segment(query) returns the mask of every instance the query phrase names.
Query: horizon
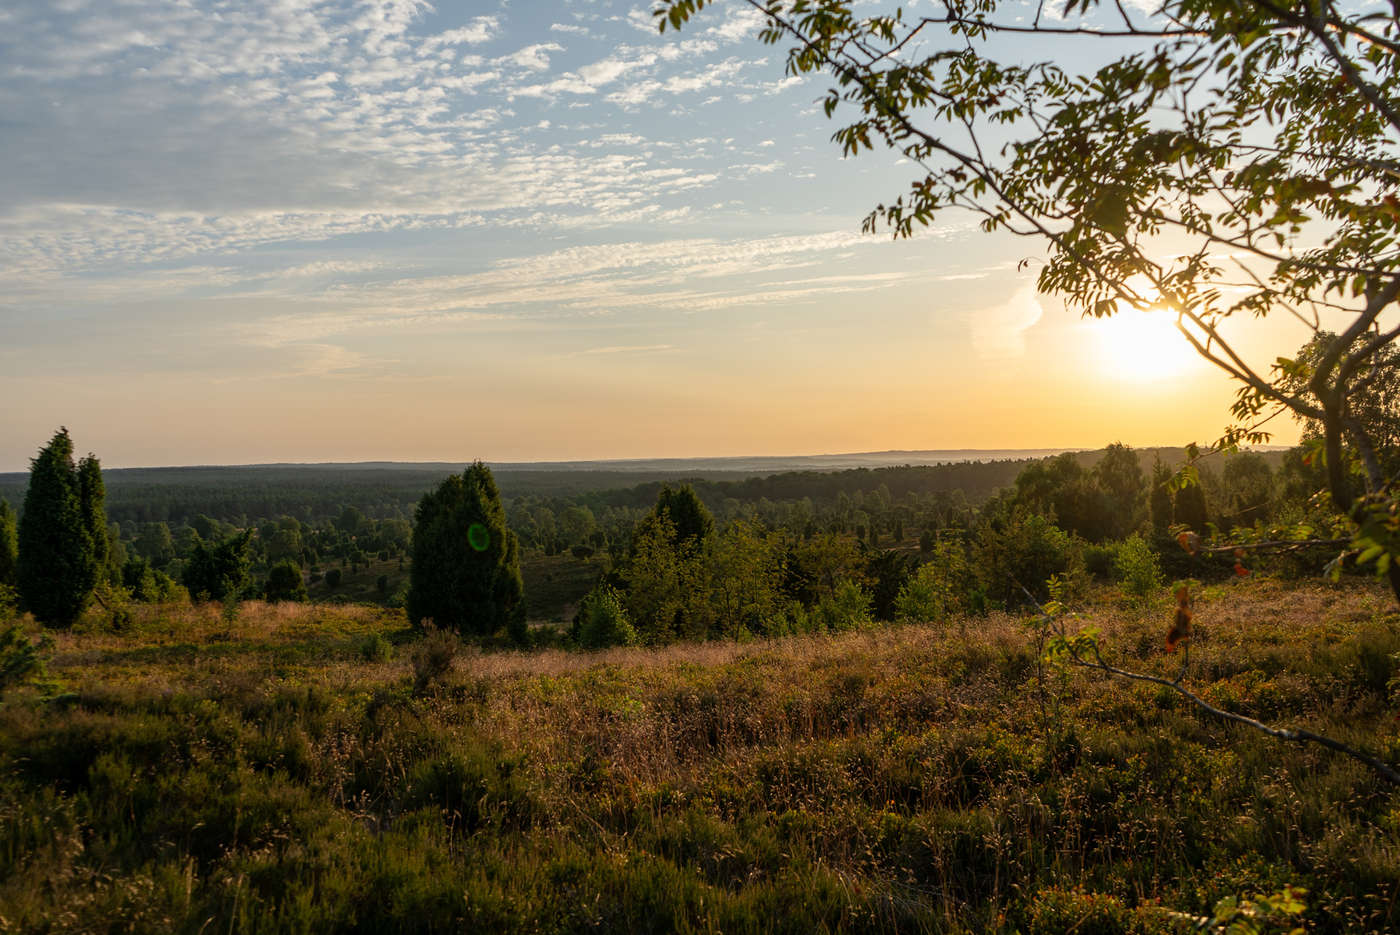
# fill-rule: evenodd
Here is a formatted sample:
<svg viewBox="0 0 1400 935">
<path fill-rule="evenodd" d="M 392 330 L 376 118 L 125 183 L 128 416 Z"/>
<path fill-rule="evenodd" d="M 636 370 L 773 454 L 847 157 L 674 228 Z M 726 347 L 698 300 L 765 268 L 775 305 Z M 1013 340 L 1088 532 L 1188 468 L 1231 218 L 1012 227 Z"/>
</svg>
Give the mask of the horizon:
<svg viewBox="0 0 1400 935">
<path fill-rule="evenodd" d="M 322 467 L 371 468 L 378 466 L 393 467 L 436 467 L 455 468 L 479 460 L 494 470 L 577 470 L 594 468 L 628 474 L 627 465 L 637 465 L 636 472 L 659 470 L 670 465 L 719 464 L 725 462 L 761 462 L 792 463 L 844 459 L 853 463 L 808 468 L 819 471 L 875 466 L 919 466 L 951 463 L 1030 459 L 1068 453 L 1090 453 L 1106 449 L 1107 444 L 1096 446 L 1017 448 L 884 449 L 879 450 L 801 454 L 700 455 L 687 457 L 550 459 L 527 461 L 480 459 L 416 460 L 376 459 L 333 461 L 275 461 L 208 463 L 136 464 L 109 465 L 99 457 L 103 471 L 187 470 L 230 468 Z M 1293 445 L 1266 444 L 1253 446 L 1241 446 L 1241 450 L 1268 452 L 1289 450 Z M 1184 445 L 1160 444 L 1156 445 L 1128 445 L 1134 452 L 1184 448 Z M 0 476 L 26 475 L 29 471 L 28 465 L 21 468 L 0 468 Z M 750 473 L 759 469 L 713 467 L 696 469 Z M 900 462 L 898 456 L 910 456 L 913 460 Z M 775 467 L 777 471 L 794 469 Z"/>
</svg>

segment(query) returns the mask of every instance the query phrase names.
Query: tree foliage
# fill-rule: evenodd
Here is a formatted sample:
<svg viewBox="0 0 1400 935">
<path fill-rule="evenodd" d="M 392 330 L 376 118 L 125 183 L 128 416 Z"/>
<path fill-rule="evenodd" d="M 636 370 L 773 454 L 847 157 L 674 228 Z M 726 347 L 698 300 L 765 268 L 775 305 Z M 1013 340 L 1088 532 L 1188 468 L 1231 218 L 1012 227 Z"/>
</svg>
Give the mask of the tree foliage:
<svg viewBox="0 0 1400 935">
<path fill-rule="evenodd" d="M 523 640 L 525 607 L 515 534 L 507 530 L 504 510 L 492 473 L 482 462 L 475 462 L 460 475 L 448 476 L 437 489 L 424 495 L 416 509 L 410 587 L 407 605 L 410 620 L 417 626 L 430 619 L 438 628 L 487 637 L 504 628 L 516 641 Z"/>
<path fill-rule="evenodd" d="M 52 626 L 70 626 L 87 606 L 106 556 L 106 523 L 103 511 L 100 466 L 91 454 L 78 465 L 73 462 L 73 446 L 66 428 L 61 429 L 31 463 L 29 485 L 18 533 L 17 581 L 21 602 L 39 621 Z"/>
<path fill-rule="evenodd" d="M 266 600 L 275 602 L 282 601 L 306 601 L 308 597 L 300 566 L 292 561 L 284 559 L 271 567 L 264 588 L 264 596 Z"/>
<path fill-rule="evenodd" d="M 1400 592 L 1400 511 L 1378 452 L 1376 427 L 1357 417 L 1347 403 L 1395 372 L 1389 350 L 1400 328 L 1385 317 L 1400 296 L 1400 22 L 1392 9 L 1299 0 L 1165 0 L 1151 7 L 1072 0 L 1052 11 L 1042 2 L 1029 23 L 1017 15 L 1026 8 L 999 0 L 942 0 L 926 13 L 866 12 L 851 0 L 749 0 L 764 16 L 761 39 L 786 44 L 788 73 L 829 75 L 824 112 L 845 119 L 832 138 L 847 157 L 884 146 L 899 152 L 917 173 L 905 193 L 870 212 L 865 227 L 907 236 L 953 209 L 973 212 L 984 229 L 1032 237 L 1045 251 L 1038 286 L 1087 316 L 1104 317 L 1131 309 L 1172 317 L 1185 342 L 1239 383 L 1238 395 L 1218 448 L 1268 440 L 1268 420 L 1283 412 L 1317 421 L 1329 492 Z M 1317 337 L 1317 353 L 1307 360 L 1251 361 L 1223 326 L 1232 319 L 1290 315 Z M 707 0 L 667 0 L 656 11 L 662 29 L 682 26 Z M 1043 61 L 1026 61 L 1025 44 L 1005 41 L 1016 35 L 1035 37 Z M 1347 447 L 1362 465 L 1358 479 L 1346 468 Z"/>
<path fill-rule="evenodd" d="M 211 547 L 201 541 L 196 543 L 182 575 L 182 582 L 195 600 L 222 601 L 242 597 L 252 584 L 249 550 L 252 530 L 234 534 Z"/>
<path fill-rule="evenodd" d="M 663 517 L 668 521 L 673 532 L 673 541 L 679 545 L 699 547 L 706 541 L 713 531 L 713 519 L 709 511 L 701 501 L 691 485 L 685 484 L 676 489 L 666 486 L 661 490 L 653 513 L 658 519 Z"/>
</svg>

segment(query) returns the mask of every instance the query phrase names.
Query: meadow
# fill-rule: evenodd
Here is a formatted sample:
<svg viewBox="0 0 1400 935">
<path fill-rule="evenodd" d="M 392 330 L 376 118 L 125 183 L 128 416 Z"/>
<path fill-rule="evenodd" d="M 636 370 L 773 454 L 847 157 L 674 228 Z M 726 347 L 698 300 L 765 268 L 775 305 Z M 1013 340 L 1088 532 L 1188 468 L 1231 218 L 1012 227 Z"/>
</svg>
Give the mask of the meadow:
<svg viewBox="0 0 1400 935">
<path fill-rule="evenodd" d="M 718 642 L 586 652 L 482 651 L 411 631 L 400 611 L 355 605 L 139 605 L 120 632 L 93 616 L 51 637 L 47 684 L 11 689 L 0 707 L 0 932 L 824 932 L 1186 932 L 1229 904 L 1302 888 L 1309 931 L 1383 931 L 1400 926 L 1400 792 L 1354 761 L 1319 748 L 1290 745 L 1202 716 L 1170 692 L 1042 663 L 1024 617 L 1001 614 L 744 643 Z M 1331 734 L 1395 762 L 1400 756 L 1400 618 L 1386 592 L 1368 580 L 1329 585 L 1258 580 L 1208 586 L 1199 593 L 1191 686 L 1216 706 Z M 1115 660 L 1147 672 L 1175 671 L 1161 647 L 1169 612 L 1166 594 L 1144 603 L 1099 586 L 1080 610 Z M 1253 919 L 1261 931 L 1286 931 L 1299 920 L 1263 909 Z"/>
</svg>

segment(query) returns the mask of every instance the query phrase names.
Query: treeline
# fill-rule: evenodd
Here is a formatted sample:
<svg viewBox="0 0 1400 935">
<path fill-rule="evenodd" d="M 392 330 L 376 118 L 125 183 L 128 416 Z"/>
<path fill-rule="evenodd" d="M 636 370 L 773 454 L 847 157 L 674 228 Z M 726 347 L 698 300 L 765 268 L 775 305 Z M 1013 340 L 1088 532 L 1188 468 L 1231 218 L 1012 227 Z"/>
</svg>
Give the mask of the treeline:
<svg viewBox="0 0 1400 935">
<path fill-rule="evenodd" d="M 654 482 L 567 497 L 531 495 L 507 497 L 491 483 L 492 500 L 521 556 L 571 553 L 604 569 L 592 591 L 580 588 L 571 639 L 580 645 L 764 636 L 815 630 L 840 630 L 880 620 L 928 619 L 1018 605 L 1056 574 L 1077 588 L 1098 577 L 1146 593 L 1168 575 L 1201 577 L 1230 572 L 1231 562 L 1184 554 L 1172 537 L 1180 527 L 1205 535 L 1260 537 L 1286 526 L 1323 528 L 1331 519 L 1309 497 L 1321 480 L 1302 452 L 1238 453 L 1196 468 L 1199 484 L 1172 490 L 1173 450 L 1142 452 L 1115 444 L 1105 449 L 1028 461 L 779 474 L 764 478 L 695 481 L 678 487 Z M 354 596 L 392 606 L 408 605 L 415 547 L 413 526 L 406 517 L 373 517 L 357 506 L 343 504 L 328 517 L 309 521 L 290 513 L 238 523 L 198 512 L 182 523 L 112 519 L 110 506 L 93 547 L 102 557 L 96 579 L 96 599 L 111 610 L 126 601 L 306 599 L 311 587 L 322 597 L 336 597 L 343 575 L 367 569 L 377 587 Z M 1317 556 L 1296 551 L 1267 567 L 1294 571 L 1317 564 Z M 0 511 L 0 574 L 6 566 L 5 529 L 16 525 L 13 511 Z M 975 477 L 974 495 L 940 486 Z M 526 634 L 516 619 L 513 641 Z M 415 479 L 412 470 L 387 469 Z"/>
<path fill-rule="evenodd" d="M 279 465 L 104 469 L 108 520 L 127 526 L 161 521 L 174 529 L 204 516 L 242 528 L 288 515 L 305 524 L 334 520 L 348 506 L 373 519 L 410 519 L 419 500 L 448 474 L 461 472 L 466 465 L 373 463 L 349 465 Z M 1012 483 L 1020 471 L 1038 459 L 1019 459 L 918 466 L 849 469 L 824 472 L 808 470 L 762 475 L 722 470 L 625 471 L 506 468 L 493 471 L 506 505 L 519 501 L 533 508 L 543 505 L 557 513 L 571 504 L 584 507 L 600 517 L 610 509 L 631 510 L 634 517 L 650 508 L 662 486 L 688 483 L 717 516 L 732 512 L 732 504 L 809 499 L 822 501 L 884 487 L 891 497 L 960 491 L 968 502 L 976 505 Z M 0 474 L 0 499 L 19 507 L 28 486 L 28 473 Z M 1182 449 L 1147 449 L 1145 455 L 1174 465 L 1182 460 Z M 1093 466 L 1102 450 L 1074 453 L 1083 466 Z"/>
<path fill-rule="evenodd" d="M 626 548 L 615 554 L 613 566 L 582 603 L 571 637 L 585 647 L 680 640 L 765 637 L 797 632 L 845 630 L 879 621 L 929 620 L 1019 606 L 1048 597 L 1048 580 L 1058 577 L 1068 595 L 1082 594 L 1092 581 L 1117 583 L 1130 598 L 1147 598 L 1161 589 L 1168 577 L 1201 579 L 1266 571 L 1289 574 L 1316 573 L 1328 556 L 1309 546 L 1251 558 L 1181 548 L 1179 535 L 1189 529 L 1197 542 L 1302 539 L 1341 522 L 1311 496 L 1320 478 L 1303 448 L 1271 457 L 1242 451 L 1193 467 L 1199 483 L 1179 485 L 1160 457 L 1147 466 L 1132 448 L 1112 444 L 1091 462 L 1070 453 L 1022 466 L 1008 488 L 975 507 L 962 498 L 913 493 L 894 498 L 885 487 L 849 496 L 843 491 L 816 507 L 810 499 L 743 505 L 726 521 L 717 521 L 694 487 L 662 488 L 654 506 L 639 519 Z"/>
<path fill-rule="evenodd" d="M 308 582 L 335 591 L 344 572 L 389 563 L 404 571 L 412 536 L 412 525 L 404 519 L 371 519 L 354 506 L 343 507 L 334 518 L 309 524 L 287 515 L 243 527 L 200 514 L 173 528 L 165 522 L 113 522 L 105 505 L 104 473 L 93 454 L 74 462 L 72 442 L 64 428 L 35 457 L 19 514 L 0 499 L 0 617 L 17 609 L 28 610 L 43 622 L 61 626 L 73 623 L 92 601 L 101 606 L 114 623 L 126 619 L 126 603 L 195 600 L 236 601 L 259 596 L 271 600 L 305 600 Z M 390 591 L 387 575 L 379 575 L 378 596 L 382 603 L 402 602 L 404 594 Z"/>
</svg>

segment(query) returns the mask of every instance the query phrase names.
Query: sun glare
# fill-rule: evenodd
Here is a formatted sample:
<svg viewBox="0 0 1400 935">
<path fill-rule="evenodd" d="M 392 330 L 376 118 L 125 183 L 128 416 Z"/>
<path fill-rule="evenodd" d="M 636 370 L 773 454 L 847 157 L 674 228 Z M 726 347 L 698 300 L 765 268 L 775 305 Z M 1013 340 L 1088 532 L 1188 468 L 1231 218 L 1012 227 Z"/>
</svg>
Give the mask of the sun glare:
<svg viewBox="0 0 1400 935">
<path fill-rule="evenodd" d="M 1124 311 L 1109 318 L 1086 321 L 1098 343 L 1100 366 L 1104 374 L 1116 380 L 1136 382 L 1148 382 L 1168 379 L 1180 375 L 1197 362 L 1197 356 L 1183 335 L 1176 329 L 1173 316 L 1165 310 L 1146 311 Z"/>
</svg>

